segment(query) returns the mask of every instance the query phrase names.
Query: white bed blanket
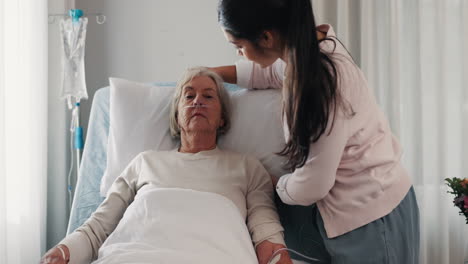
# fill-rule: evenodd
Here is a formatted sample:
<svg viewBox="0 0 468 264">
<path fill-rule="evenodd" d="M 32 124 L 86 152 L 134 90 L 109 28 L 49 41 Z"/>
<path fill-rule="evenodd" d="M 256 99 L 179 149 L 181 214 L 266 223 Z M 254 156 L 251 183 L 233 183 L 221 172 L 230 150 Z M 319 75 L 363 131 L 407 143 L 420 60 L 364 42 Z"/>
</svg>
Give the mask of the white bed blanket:
<svg viewBox="0 0 468 264">
<path fill-rule="evenodd" d="M 137 263 L 180 264 L 185 263 L 222 264 L 258 264 L 251 239 L 244 220 L 239 211 L 232 201 L 218 194 L 176 188 L 154 189 L 140 190 L 133 203 L 129 206 L 117 227 L 100 248 L 98 259 L 93 263 Z"/>
</svg>

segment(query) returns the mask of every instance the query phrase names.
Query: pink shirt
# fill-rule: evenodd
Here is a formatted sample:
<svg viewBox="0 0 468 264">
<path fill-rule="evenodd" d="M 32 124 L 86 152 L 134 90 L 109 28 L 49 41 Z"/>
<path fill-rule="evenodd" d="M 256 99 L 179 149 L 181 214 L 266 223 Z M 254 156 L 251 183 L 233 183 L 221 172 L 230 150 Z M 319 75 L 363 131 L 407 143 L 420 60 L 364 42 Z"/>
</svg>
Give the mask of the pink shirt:
<svg viewBox="0 0 468 264">
<path fill-rule="evenodd" d="M 338 110 L 330 135 L 328 129 L 317 142 L 311 144 L 308 157 L 304 166 L 280 178 L 277 187 L 277 192 L 284 203 L 294 205 L 309 205 L 316 203 L 323 219 L 327 236 L 331 238 L 344 234 L 389 214 L 403 199 L 411 186 L 410 178 L 400 162 L 401 154 L 401 147 L 392 133 L 387 120 L 377 103 L 372 91 L 369 87 L 364 76 L 340 42 L 336 41 L 336 48 L 333 53 L 334 45 L 332 41 L 324 41 L 320 44 L 322 50 L 330 53 L 338 71 L 338 88 L 345 102 L 350 104 L 356 115 L 351 116 Z M 286 63 L 280 59 L 266 69 L 247 61 L 240 61 L 236 63 L 238 86 L 262 89 L 269 88 L 282 88 Z M 327 32 L 327 38 L 335 38 L 335 34 L 331 25 L 320 25 L 317 30 Z M 284 126 L 285 138 L 289 137 L 288 127 Z"/>
</svg>

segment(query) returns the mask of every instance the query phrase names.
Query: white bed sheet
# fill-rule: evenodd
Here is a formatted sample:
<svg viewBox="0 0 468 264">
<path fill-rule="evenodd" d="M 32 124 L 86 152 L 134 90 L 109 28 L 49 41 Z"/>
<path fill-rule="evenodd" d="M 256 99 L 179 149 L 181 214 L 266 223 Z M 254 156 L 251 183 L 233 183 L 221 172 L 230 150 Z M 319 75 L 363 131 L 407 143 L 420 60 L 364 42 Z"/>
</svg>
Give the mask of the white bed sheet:
<svg viewBox="0 0 468 264">
<path fill-rule="evenodd" d="M 217 264 L 221 263 L 230 264 L 257 264 L 257 260 L 253 245 L 245 222 L 238 209 L 230 200 L 218 194 L 175 188 L 166 188 L 144 187 L 138 193 L 133 203 L 129 206 L 114 232 L 109 236 L 99 250 L 99 257 L 94 263 L 98 264 L 109 263 L 169 263 L 173 264 L 192 263 Z"/>
</svg>

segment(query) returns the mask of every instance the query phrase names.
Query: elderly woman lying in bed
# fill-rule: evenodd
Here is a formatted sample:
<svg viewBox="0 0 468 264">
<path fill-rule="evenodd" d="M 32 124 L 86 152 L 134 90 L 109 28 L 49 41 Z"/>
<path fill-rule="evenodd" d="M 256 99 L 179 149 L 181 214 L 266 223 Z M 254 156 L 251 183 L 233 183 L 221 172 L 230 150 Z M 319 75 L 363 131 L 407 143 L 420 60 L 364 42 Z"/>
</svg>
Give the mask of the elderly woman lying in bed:
<svg viewBox="0 0 468 264">
<path fill-rule="evenodd" d="M 229 127 L 229 97 L 219 76 L 205 68 L 190 68 L 178 83 L 172 104 L 171 117 L 171 133 L 180 139 L 180 147 L 172 151 L 146 151 L 136 156 L 113 184 L 105 200 L 85 224 L 64 239 L 42 257 L 42 263 L 88 263 L 96 259 L 96 263 L 197 263 L 212 264 L 229 263 L 242 264 L 257 263 L 266 264 L 275 251 L 284 247 L 283 232 L 273 200 L 273 190 L 269 175 L 259 161 L 249 156 L 219 149 L 216 144 L 218 135 L 227 131 Z M 284 250 L 278 263 L 292 263 Z"/>
</svg>

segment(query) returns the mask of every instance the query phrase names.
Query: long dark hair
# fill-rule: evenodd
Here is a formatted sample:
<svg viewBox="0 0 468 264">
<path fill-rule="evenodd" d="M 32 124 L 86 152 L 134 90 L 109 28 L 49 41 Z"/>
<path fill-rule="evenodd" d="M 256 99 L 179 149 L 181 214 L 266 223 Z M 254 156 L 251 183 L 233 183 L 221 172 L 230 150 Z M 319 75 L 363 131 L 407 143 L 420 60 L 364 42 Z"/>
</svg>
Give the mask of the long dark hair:
<svg viewBox="0 0 468 264">
<path fill-rule="evenodd" d="M 332 128 L 336 113 L 339 94 L 337 90 L 337 69 L 329 54 L 319 49 L 319 42 L 330 39 L 336 45 L 335 40 L 328 38 L 318 40 L 316 33 L 316 25 L 310 0 L 220 0 L 218 6 L 218 20 L 222 27 L 236 38 L 246 39 L 256 44 L 265 30 L 276 30 L 280 35 L 284 46 L 288 51 L 288 68 L 285 83 L 286 87 L 283 91 L 283 110 L 290 135 L 285 147 L 277 154 L 288 157 L 286 168 L 291 170 L 302 167 L 307 159 L 311 142 L 315 142 L 326 132 L 330 119 L 330 115 L 333 115 L 331 127 Z"/>
</svg>

